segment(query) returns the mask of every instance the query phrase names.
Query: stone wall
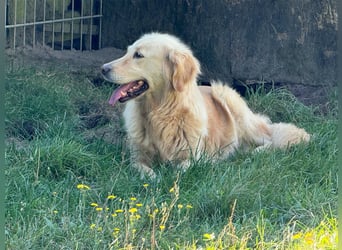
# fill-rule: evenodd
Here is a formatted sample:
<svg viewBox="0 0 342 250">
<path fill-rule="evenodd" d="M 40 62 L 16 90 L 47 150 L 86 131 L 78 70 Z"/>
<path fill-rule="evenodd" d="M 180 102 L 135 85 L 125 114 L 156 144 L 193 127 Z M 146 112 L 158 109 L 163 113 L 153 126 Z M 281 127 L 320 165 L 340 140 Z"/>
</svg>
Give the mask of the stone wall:
<svg viewBox="0 0 342 250">
<path fill-rule="evenodd" d="M 335 0 L 219 0 L 212 1 L 206 0 L 177 0 L 173 1 L 127 0 L 105 0 L 103 4 L 103 12 L 102 35 L 103 47 L 111 46 L 124 49 L 144 33 L 152 31 L 168 32 L 178 36 L 193 49 L 194 53 L 201 62 L 203 72 L 202 81 L 212 78 L 227 81 L 237 80 L 247 83 L 263 81 L 269 82 L 292 83 L 308 85 L 337 85 L 337 5 Z"/>
</svg>

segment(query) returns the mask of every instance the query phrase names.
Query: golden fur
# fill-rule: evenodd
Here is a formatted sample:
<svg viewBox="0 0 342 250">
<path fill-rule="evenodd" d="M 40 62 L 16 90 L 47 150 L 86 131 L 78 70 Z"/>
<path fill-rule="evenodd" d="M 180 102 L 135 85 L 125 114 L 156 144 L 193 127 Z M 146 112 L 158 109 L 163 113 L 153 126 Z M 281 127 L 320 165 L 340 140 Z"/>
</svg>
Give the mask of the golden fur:
<svg viewBox="0 0 342 250">
<path fill-rule="evenodd" d="M 267 116 L 253 113 L 238 93 L 228 86 L 219 82 L 211 82 L 212 87 L 196 85 L 196 80 L 200 72 L 200 64 L 188 47 L 175 37 L 167 34 L 151 33 L 145 35 L 128 47 L 127 52 L 123 57 L 102 66 L 102 72 L 106 79 L 122 85 L 133 81 L 142 80 L 146 81 L 149 87 L 146 91 L 137 97 L 128 101 L 123 114 L 130 145 L 133 165 L 141 172 L 142 176 L 147 175 L 153 178 L 155 174 L 151 167 L 153 159 L 157 156 L 163 160 L 175 162 L 185 170 L 189 165 L 190 157 L 198 158 L 204 152 L 208 155 L 226 157 L 241 145 L 255 145 L 259 149 L 270 147 L 284 147 L 304 141 L 309 141 L 310 136 L 304 129 L 298 128 L 294 125 L 282 123 L 272 124 Z"/>
</svg>

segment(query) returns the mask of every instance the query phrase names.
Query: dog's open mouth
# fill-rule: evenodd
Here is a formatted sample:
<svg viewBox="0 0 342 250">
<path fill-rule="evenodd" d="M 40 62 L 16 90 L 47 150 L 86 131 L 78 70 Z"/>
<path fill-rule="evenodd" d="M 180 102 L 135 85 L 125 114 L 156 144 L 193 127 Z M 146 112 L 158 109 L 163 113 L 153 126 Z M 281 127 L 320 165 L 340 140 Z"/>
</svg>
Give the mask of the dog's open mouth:
<svg viewBox="0 0 342 250">
<path fill-rule="evenodd" d="M 115 89 L 110 98 L 109 103 L 109 104 L 113 106 L 118 101 L 122 103 L 137 97 L 146 91 L 149 87 L 148 83 L 146 81 L 142 80 L 137 80 L 139 81 L 133 81 L 122 85 L 116 89 Z"/>
</svg>

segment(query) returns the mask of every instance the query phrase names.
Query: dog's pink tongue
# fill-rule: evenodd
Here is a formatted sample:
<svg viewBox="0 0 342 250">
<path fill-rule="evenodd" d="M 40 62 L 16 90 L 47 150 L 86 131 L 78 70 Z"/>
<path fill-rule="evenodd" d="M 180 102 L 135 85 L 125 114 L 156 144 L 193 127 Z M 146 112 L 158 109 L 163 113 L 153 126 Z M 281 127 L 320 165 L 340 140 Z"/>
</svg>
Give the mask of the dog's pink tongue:
<svg viewBox="0 0 342 250">
<path fill-rule="evenodd" d="M 110 105 L 114 106 L 119 99 L 126 96 L 127 90 L 130 89 L 132 84 L 134 84 L 134 82 L 130 82 L 132 83 L 129 83 L 122 85 L 113 91 L 113 92 L 110 98 L 109 103 Z"/>
</svg>

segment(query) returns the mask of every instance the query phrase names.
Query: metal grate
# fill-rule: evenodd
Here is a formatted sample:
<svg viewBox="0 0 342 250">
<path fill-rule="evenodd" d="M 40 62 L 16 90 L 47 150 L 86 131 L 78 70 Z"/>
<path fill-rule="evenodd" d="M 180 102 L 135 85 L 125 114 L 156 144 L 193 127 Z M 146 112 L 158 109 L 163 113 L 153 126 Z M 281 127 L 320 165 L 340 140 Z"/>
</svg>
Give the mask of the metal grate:
<svg viewBox="0 0 342 250">
<path fill-rule="evenodd" d="M 6 0 L 6 48 L 15 48 L 21 46 L 35 46 L 38 44 L 46 45 L 58 50 L 70 49 L 85 50 L 99 49 L 101 45 L 102 4 L 102 0 Z"/>
</svg>

